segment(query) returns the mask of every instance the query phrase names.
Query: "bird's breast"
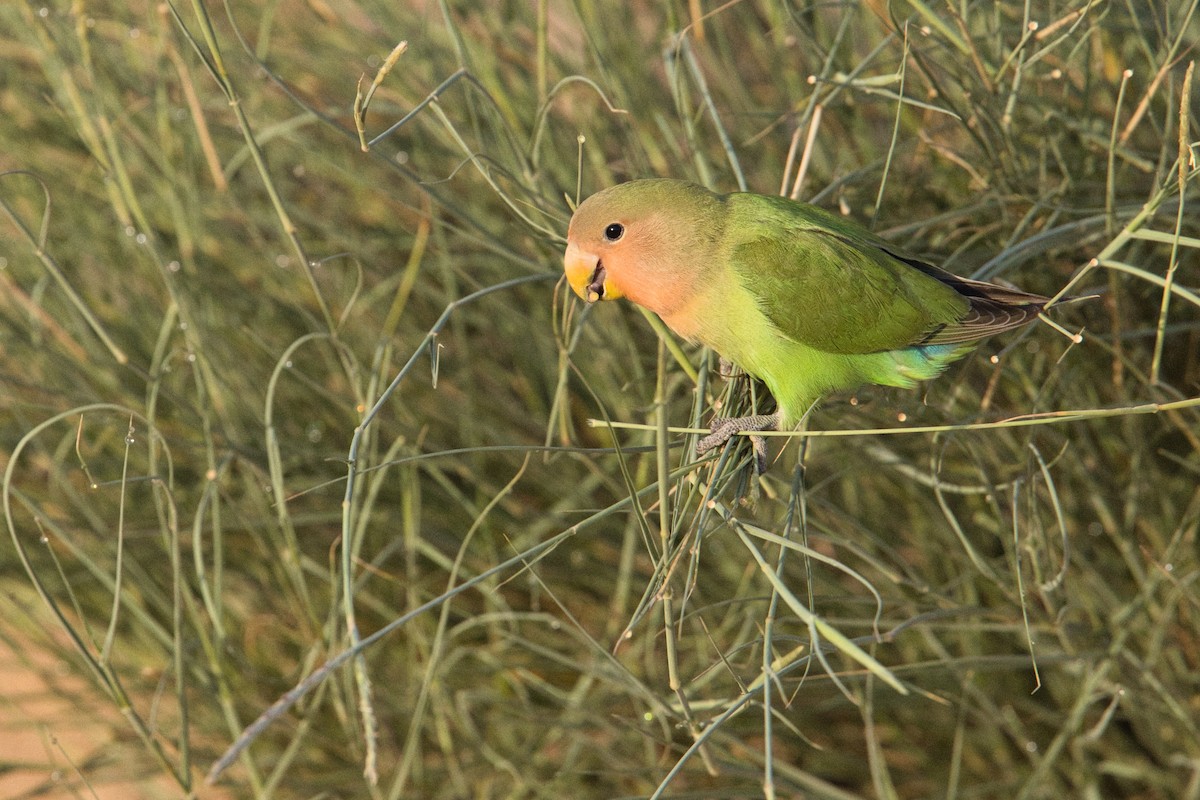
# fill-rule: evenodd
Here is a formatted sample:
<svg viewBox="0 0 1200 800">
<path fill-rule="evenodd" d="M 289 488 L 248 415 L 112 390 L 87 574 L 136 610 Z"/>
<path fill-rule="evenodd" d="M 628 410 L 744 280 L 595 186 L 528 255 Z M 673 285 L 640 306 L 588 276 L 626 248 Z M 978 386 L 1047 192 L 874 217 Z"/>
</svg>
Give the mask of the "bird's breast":
<svg viewBox="0 0 1200 800">
<path fill-rule="evenodd" d="M 764 345 L 776 337 L 769 322 L 752 298 L 737 287 L 714 285 L 694 295 L 668 314 L 660 314 L 664 321 L 674 332 L 690 341 L 697 342 L 714 350 L 722 357 L 752 372 L 757 372 L 755 367 Z"/>
</svg>

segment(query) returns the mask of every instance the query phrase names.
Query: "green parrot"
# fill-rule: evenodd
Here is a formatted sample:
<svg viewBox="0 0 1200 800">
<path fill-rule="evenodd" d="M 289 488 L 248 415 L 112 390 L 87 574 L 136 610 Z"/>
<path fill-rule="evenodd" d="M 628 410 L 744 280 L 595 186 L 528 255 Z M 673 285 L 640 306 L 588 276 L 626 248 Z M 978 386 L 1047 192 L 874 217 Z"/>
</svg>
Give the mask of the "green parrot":
<svg viewBox="0 0 1200 800">
<path fill-rule="evenodd" d="M 814 206 L 780 197 L 748 193 L 717 194 L 687 181 L 649 178 L 620 184 L 594 194 L 578 206 L 570 222 L 563 266 L 574 293 L 589 303 L 624 297 L 655 313 L 679 336 L 705 345 L 765 383 L 776 400 L 777 414 L 718 420 L 696 449 L 701 454 L 725 443 L 736 433 L 793 428 L 824 394 L 867 384 L 907 387 L 936 376 L 973 347 L 976 340 L 1030 323 L 1044 310 L 1049 298 L 989 283 L 961 278 L 910 256 L 860 226 Z M 758 436 L 754 447 L 760 472 L 766 467 L 765 441 Z"/>
</svg>

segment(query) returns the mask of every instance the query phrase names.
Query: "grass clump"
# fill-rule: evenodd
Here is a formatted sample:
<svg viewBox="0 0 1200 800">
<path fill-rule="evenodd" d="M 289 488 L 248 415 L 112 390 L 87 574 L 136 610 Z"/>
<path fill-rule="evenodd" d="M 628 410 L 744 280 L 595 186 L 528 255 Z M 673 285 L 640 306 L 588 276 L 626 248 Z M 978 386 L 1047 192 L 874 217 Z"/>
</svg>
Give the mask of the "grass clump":
<svg viewBox="0 0 1200 800">
<path fill-rule="evenodd" d="M 1184 797 L 1197 793 L 1196 538 L 1200 522 L 1195 82 L 1189 46 L 1200 34 L 1194 3 L 1007 5 L 729 3 L 245 4 L 4 5 L 0 132 L 3 496 L 9 538 L 3 563 L 6 637 L 82 674 L 96 707 L 120 711 L 103 754 L 49 753 L 62 772 L 29 793 L 102 790 L 118 777 L 157 775 L 175 796 L 570 797 L 658 796 L 955 797 Z M 1068 337 L 1043 326 L 993 341 L 918 392 L 872 389 L 826 401 L 761 480 L 750 477 L 747 447 L 697 463 L 691 449 L 715 404 L 728 412 L 765 398 L 628 306 L 582 310 L 557 279 L 569 202 L 616 181 L 658 175 L 689 178 L 721 190 L 782 191 L 838 209 L 961 274 L 1013 281 L 1031 292 L 1100 294 L 1057 315 Z M 238 736 L 247 745 L 211 788 L 204 776 Z"/>
</svg>

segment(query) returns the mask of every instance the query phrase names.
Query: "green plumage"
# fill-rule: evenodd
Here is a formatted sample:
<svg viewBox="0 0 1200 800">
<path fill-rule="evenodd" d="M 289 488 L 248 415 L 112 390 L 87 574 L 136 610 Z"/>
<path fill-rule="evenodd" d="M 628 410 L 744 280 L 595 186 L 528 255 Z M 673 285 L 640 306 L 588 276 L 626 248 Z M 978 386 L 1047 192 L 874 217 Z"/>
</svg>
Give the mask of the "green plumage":
<svg viewBox="0 0 1200 800">
<path fill-rule="evenodd" d="M 575 213 L 569 235 L 570 247 L 595 259 L 589 287 L 598 296 L 624 296 L 649 308 L 681 335 L 703 343 L 765 382 L 778 402 L 780 427 L 791 427 L 823 394 L 867 383 L 904 386 L 936 376 L 981 338 L 1034 320 L 1048 298 L 958 277 L 908 255 L 858 225 L 813 206 L 778 197 L 746 193 L 716 195 L 694 184 L 670 180 L 645 180 L 615 186 L 589 198 Z"/>
</svg>

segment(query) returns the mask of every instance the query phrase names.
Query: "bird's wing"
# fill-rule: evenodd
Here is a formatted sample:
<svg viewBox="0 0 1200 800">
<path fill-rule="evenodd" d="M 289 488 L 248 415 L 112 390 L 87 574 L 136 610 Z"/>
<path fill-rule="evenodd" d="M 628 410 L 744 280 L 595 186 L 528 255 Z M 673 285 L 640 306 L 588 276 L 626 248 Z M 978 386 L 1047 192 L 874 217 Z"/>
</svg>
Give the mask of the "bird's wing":
<svg viewBox="0 0 1200 800">
<path fill-rule="evenodd" d="M 743 233 L 729 250 L 734 272 L 781 335 L 823 351 L 842 354 L 864 354 L 921 345 L 950 344 L 971 341 L 1026 323 L 1040 311 L 1046 298 L 959 277 L 896 251 L 881 239 L 812 206 L 786 202 L 764 204 L 755 223 L 739 226 Z"/>
<path fill-rule="evenodd" d="M 1039 315 L 1049 301 L 1047 297 L 990 283 L 963 278 L 926 263 L 900 257 L 906 263 L 955 289 L 958 294 L 967 299 L 969 306 L 967 313 L 953 324 L 940 329 L 926 339 L 922 344 L 950 344 L 972 341 L 1024 325 Z"/>
</svg>

